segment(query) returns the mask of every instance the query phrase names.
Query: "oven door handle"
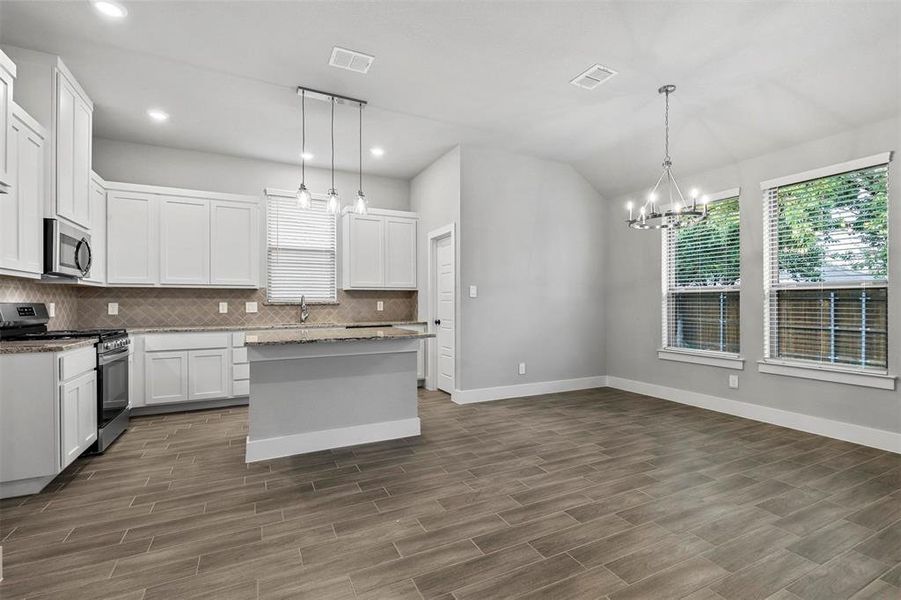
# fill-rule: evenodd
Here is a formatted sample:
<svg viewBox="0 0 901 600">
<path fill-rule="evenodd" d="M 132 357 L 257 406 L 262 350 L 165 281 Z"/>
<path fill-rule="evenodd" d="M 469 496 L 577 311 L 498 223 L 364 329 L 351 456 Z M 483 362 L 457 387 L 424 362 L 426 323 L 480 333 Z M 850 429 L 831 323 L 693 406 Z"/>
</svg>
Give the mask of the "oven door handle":
<svg viewBox="0 0 901 600">
<path fill-rule="evenodd" d="M 127 357 L 129 353 L 128 347 L 114 353 L 107 354 L 101 355 L 98 359 L 98 364 L 101 366 L 106 365 L 117 360 Z"/>
</svg>

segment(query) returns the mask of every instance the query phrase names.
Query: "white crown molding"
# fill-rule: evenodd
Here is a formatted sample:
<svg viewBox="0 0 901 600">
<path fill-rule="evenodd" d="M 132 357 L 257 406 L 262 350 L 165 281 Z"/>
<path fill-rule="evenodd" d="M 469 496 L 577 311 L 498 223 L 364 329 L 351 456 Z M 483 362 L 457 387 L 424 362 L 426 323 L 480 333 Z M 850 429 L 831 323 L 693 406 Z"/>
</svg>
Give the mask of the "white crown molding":
<svg viewBox="0 0 901 600">
<path fill-rule="evenodd" d="M 466 404 L 512 398 L 526 397 L 551 393 L 588 389 L 607 386 L 607 376 L 594 376 L 589 377 L 563 380 L 559 380 L 464 390 L 455 390 L 452 395 L 452 400 L 458 404 Z"/>
<path fill-rule="evenodd" d="M 876 448 L 901 454 L 901 433 L 893 432 L 754 404 L 612 376 L 608 376 L 608 386 L 617 389 L 642 394 L 697 407 L 806 432 Z"/>
<path fill-rule="evenodd" d="M 414 418 L 368 424 L 255 440 L 247 439 L 246 450 L 246 463 L 330 449 L 401 438 L 419 436 L 421 431 L 420 418 Z"/>
</svg>

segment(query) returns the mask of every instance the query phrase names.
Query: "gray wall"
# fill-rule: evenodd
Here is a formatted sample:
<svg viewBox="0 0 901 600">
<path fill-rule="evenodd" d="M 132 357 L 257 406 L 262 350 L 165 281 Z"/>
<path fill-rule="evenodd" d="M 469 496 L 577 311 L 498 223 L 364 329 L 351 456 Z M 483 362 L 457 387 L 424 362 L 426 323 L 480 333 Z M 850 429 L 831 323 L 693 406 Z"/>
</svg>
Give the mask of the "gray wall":
<svg viewBox="0 0 901 600">
<path fill-rule="evenodd" d="M 658 360 L 655 352 L 661 345 L 661 237 L 659 233 L 630 230 L 624 225 L 626 196 L 608 203 L 605 221 L 607 236 L 606 311 L 607 374 L 614 376 L 892 431 L 901 431 L 901 393 L 759 373 L 756 361 L 763 359 L 763 214 L 759 182 L 901 147 L 901 120 L 892 119 L 704 173 L 678 175 L 681 184 L 711 192 L 740 186 L 742 263 L 741 321 L 742 354 L 746 360 L 744 371 Z M 892 373 L 901 374 L 901 260 L 890 261 L 889 368 Z M 898 192 L 901 188 L 896 155 L 891 172 L 891 239 L 893 259 L 901 246 L 901 212 L 898 208 Z M 739 373 L 740 389 L 728 389 L 728 374 Z M 631 194 L 633 200 L 643 197 L 646 190 Z M 648 179 L 655 177 L 650 156 Z"/>
<path fill-rule="evenodd" d="M 419 214 L 417 279 L 419 284 L 418 303 L 418 312 L 420 320 L 428 317 L 428 236 L 429 232 L 453 223 L 456 227 L 457 255 L 459 264 L 460 233 L 459 229 L 461 181 L 461 150 L 459 145 L 435 161 L 410 181 L 410 196 L 411 210 Z"/>
<path fill-rule="evenodd" d="M 458 350 L 458 389 L 462 390 L 605 375 L 603 260 L 605 250 L 603 201 L 590 184 L 569 165 L 486 148 L 462 146 L 461 264 L 462 288 L 462 348 Z M 478 298 L 468 298 L 468 285 L 478 285 Z M 519 361 L 527 362 L 527 374 L 520 376 L 517 371 Z"/>
<path fill-rule="evenodd" d="M 296 189 L 300 181 L 300 166 L 156 146 L 93 138 L 93 168 L 104 180 L 253 195 L 261 195 L 264 188 Z M 410 188 L 408 180 L 364 175 L 364 189 L 371 207 L 401 210 L 410 210 Z M 352 203 L 358 189 L 358 174 L 338 171 L 336 175 L 336 186 L 346 205 Z M 314 193 L 326 193 L 330 186 L 330 173 L 327 169 L 306 168 L 307 187 Z"/>
</svg>

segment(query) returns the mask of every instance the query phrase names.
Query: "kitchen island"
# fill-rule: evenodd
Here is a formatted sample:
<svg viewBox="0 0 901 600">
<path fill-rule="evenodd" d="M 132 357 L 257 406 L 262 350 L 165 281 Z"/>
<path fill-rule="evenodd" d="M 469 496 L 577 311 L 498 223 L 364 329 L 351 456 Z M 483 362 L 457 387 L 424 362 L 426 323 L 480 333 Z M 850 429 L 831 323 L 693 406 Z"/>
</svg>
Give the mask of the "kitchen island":
<svg viewBox="0 0 901 600">
<path fill-rule="evenodd" d="M 245 339 L 250 367 L 249 426 L 245 462 L 251 462 L 386 440 L 420 435 L 417 401 L 416 356 L 420 339 L 435 335 L 391 327 L 269 329 L 248 332 Z"/>
</svg>

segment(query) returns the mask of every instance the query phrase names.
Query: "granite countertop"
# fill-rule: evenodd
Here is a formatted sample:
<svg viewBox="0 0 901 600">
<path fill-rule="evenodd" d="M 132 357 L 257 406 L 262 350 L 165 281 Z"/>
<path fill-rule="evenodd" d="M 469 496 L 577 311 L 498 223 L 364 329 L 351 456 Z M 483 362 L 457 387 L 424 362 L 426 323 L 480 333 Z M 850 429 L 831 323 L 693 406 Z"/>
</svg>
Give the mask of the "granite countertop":
<svg viewBox="0 0 901 600">
<path fill-rule="evenodd" d="M 424 333 L 388 326 L 386 327 L 333 328 L 303 328 L 258 330 L 248 331 L 245 338 L 245 346 L 252 346 L 313 343 L 328 342 L 361 341 L 375 341 L 409 339 L 435 338 L 435 334 Z"/>
<path fill-rule="evenodd" d="M 0 355 L 5 354 L 33 353 L 52 352 L 61 352 L 86 347 L 90 347 L 95 345 L 97 341 L 95 338 L 81 338 L 77 339 L 37 340 L 9 341 L 0 341 Z"/>
<path fill-rule="evenodd" d="M 190 326 L 148 327 L 127 327 L 128 334 L 136 334 L 183 332 L 247 331 L 251 330 L 255 331 L 289 329 L 306 329 L 379 327 L 413 325 L 426 325 L 425 321 L 387 321 L 381 322 L 331 323 L 295 323 L 264 325 L 232 325 Z"/>
</svg>

